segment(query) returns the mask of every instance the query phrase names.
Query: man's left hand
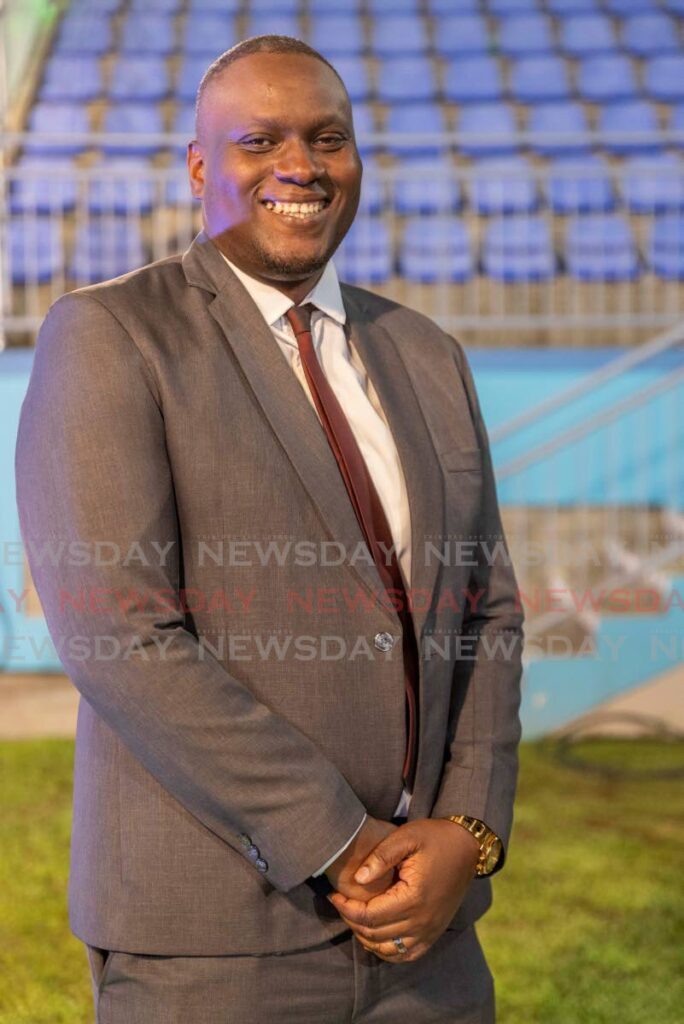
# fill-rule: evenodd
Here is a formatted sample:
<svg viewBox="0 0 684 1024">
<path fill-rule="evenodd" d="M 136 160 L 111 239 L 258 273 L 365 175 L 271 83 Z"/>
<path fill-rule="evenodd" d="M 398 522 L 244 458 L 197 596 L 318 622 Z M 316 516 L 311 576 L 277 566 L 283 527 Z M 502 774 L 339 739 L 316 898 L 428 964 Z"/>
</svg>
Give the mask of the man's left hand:
<svg viewBox="0 0 684 1024">
<path fill-rule="evenodd" d="M 468 886 L 473 878 L 479 857 L 479 843 L 466 829 L 448 820 L 436 819 L 419 819 L 400 826 L 380 842 L 366 858 L 355 874 L 356 881 L 366 883 L 396 867 L 395 881 L 385 892 L 365 902 L 345 898 L 339 891 L 327 896 L 363 946 L 387 962 L 404 963 L 420 959 L 442 934 L 461 904 Z M 401 954 L 392 940 L 401 937 L 408 953 Z M 365 868 L 371 873 L 361 876 Z"/>
</svg>

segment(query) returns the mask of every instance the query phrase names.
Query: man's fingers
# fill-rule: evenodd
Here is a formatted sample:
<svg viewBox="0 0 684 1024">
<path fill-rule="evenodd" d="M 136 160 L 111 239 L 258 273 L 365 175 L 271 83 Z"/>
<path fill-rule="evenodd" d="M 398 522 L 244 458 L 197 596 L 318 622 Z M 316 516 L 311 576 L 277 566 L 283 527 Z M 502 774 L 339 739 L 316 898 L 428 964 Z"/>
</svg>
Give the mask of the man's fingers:
<svg viewBox="0 0 684 1024">
<path fill-rule="evenodd" d="M 372 898 L 367 902 L 346 898 L 339 893 L 330 894 L 328 898 L 343 916 L 355 925 L 372 928 L 384 925 L 389 925 L 399 920 L 404 920 L 413 908 L 413 894 L 405 882 L 400 880 L 384 893 Z"/>
<path fill-rule="evenodd" d="M 419 845 L 413 830 L 410 826 L 400 826 L 384 838 L 368 855 L 355 873 L 354 880 L 361 884 L 366 884 L 376 878 L 381 876 L 415 852 Z"/>
</svg>

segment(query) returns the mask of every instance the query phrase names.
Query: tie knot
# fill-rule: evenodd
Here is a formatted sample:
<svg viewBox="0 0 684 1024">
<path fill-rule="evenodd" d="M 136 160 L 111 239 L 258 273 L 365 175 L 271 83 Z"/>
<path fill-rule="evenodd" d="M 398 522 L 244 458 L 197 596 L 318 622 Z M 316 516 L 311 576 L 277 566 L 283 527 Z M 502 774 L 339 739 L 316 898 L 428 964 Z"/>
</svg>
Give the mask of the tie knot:
<svg viewBox="0 0 684 1024">
<path fill-rule="evenodd" d="M 306 304 L 292 307 L 287 311 L 286 316 L 296 336 L 310 332 L 311 328 L 311 316 L 316 307 L 311 302 Z"/>
</svg>

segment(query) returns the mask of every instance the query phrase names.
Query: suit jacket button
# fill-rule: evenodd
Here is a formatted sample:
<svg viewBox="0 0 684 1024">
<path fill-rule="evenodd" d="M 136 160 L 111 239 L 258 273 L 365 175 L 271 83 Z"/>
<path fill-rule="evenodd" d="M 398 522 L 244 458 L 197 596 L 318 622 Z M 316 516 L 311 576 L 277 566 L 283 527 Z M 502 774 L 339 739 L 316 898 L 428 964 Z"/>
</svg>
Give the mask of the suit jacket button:
<svg viewBox="0 0 684 1024">
<path fill-rule="evenodd" d="M 374 638 L 374 644 L 377 649 L 384 652 L 391 650 L 395 641 L 393 636 L 387 632 L 378 632 Z"/>
<path fill-rule="evenodd" d="M 246 852 L 248 858 L 254 862 L 260 857 L 260 853 L 259 848 L 253 845 L 250 845 Z"/>
<path fill-rule="evenodd" d="M 256 868 L 261 872 L 266 872 L 268 868 L 268 864 L 263 858 L 259 857 L 255 862 Z"/>
<path fill-rule="evenodd" d="M 251 837 L 244 833 L 241 833 L 238 837 L 240 843 L 245 847 L 251 846 Z"/>
</svg>

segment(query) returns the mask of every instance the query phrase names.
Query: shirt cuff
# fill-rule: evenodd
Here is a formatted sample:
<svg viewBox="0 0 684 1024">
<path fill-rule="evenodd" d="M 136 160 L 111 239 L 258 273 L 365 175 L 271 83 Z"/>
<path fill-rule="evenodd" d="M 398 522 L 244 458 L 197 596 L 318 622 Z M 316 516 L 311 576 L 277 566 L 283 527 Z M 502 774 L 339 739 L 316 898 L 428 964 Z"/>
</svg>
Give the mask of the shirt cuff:
<svg viewBox="0 0 684 1024">
<path fill-rule="evenodd" d="M 321 875 L 340 855 L 350 844 L 359 832 L 365 821 L 368 815 L 365 813 L 358 827 L 343 846 L 316 871 L 312 875 L 311 877 L 315 878 Z"/>
</svg>

